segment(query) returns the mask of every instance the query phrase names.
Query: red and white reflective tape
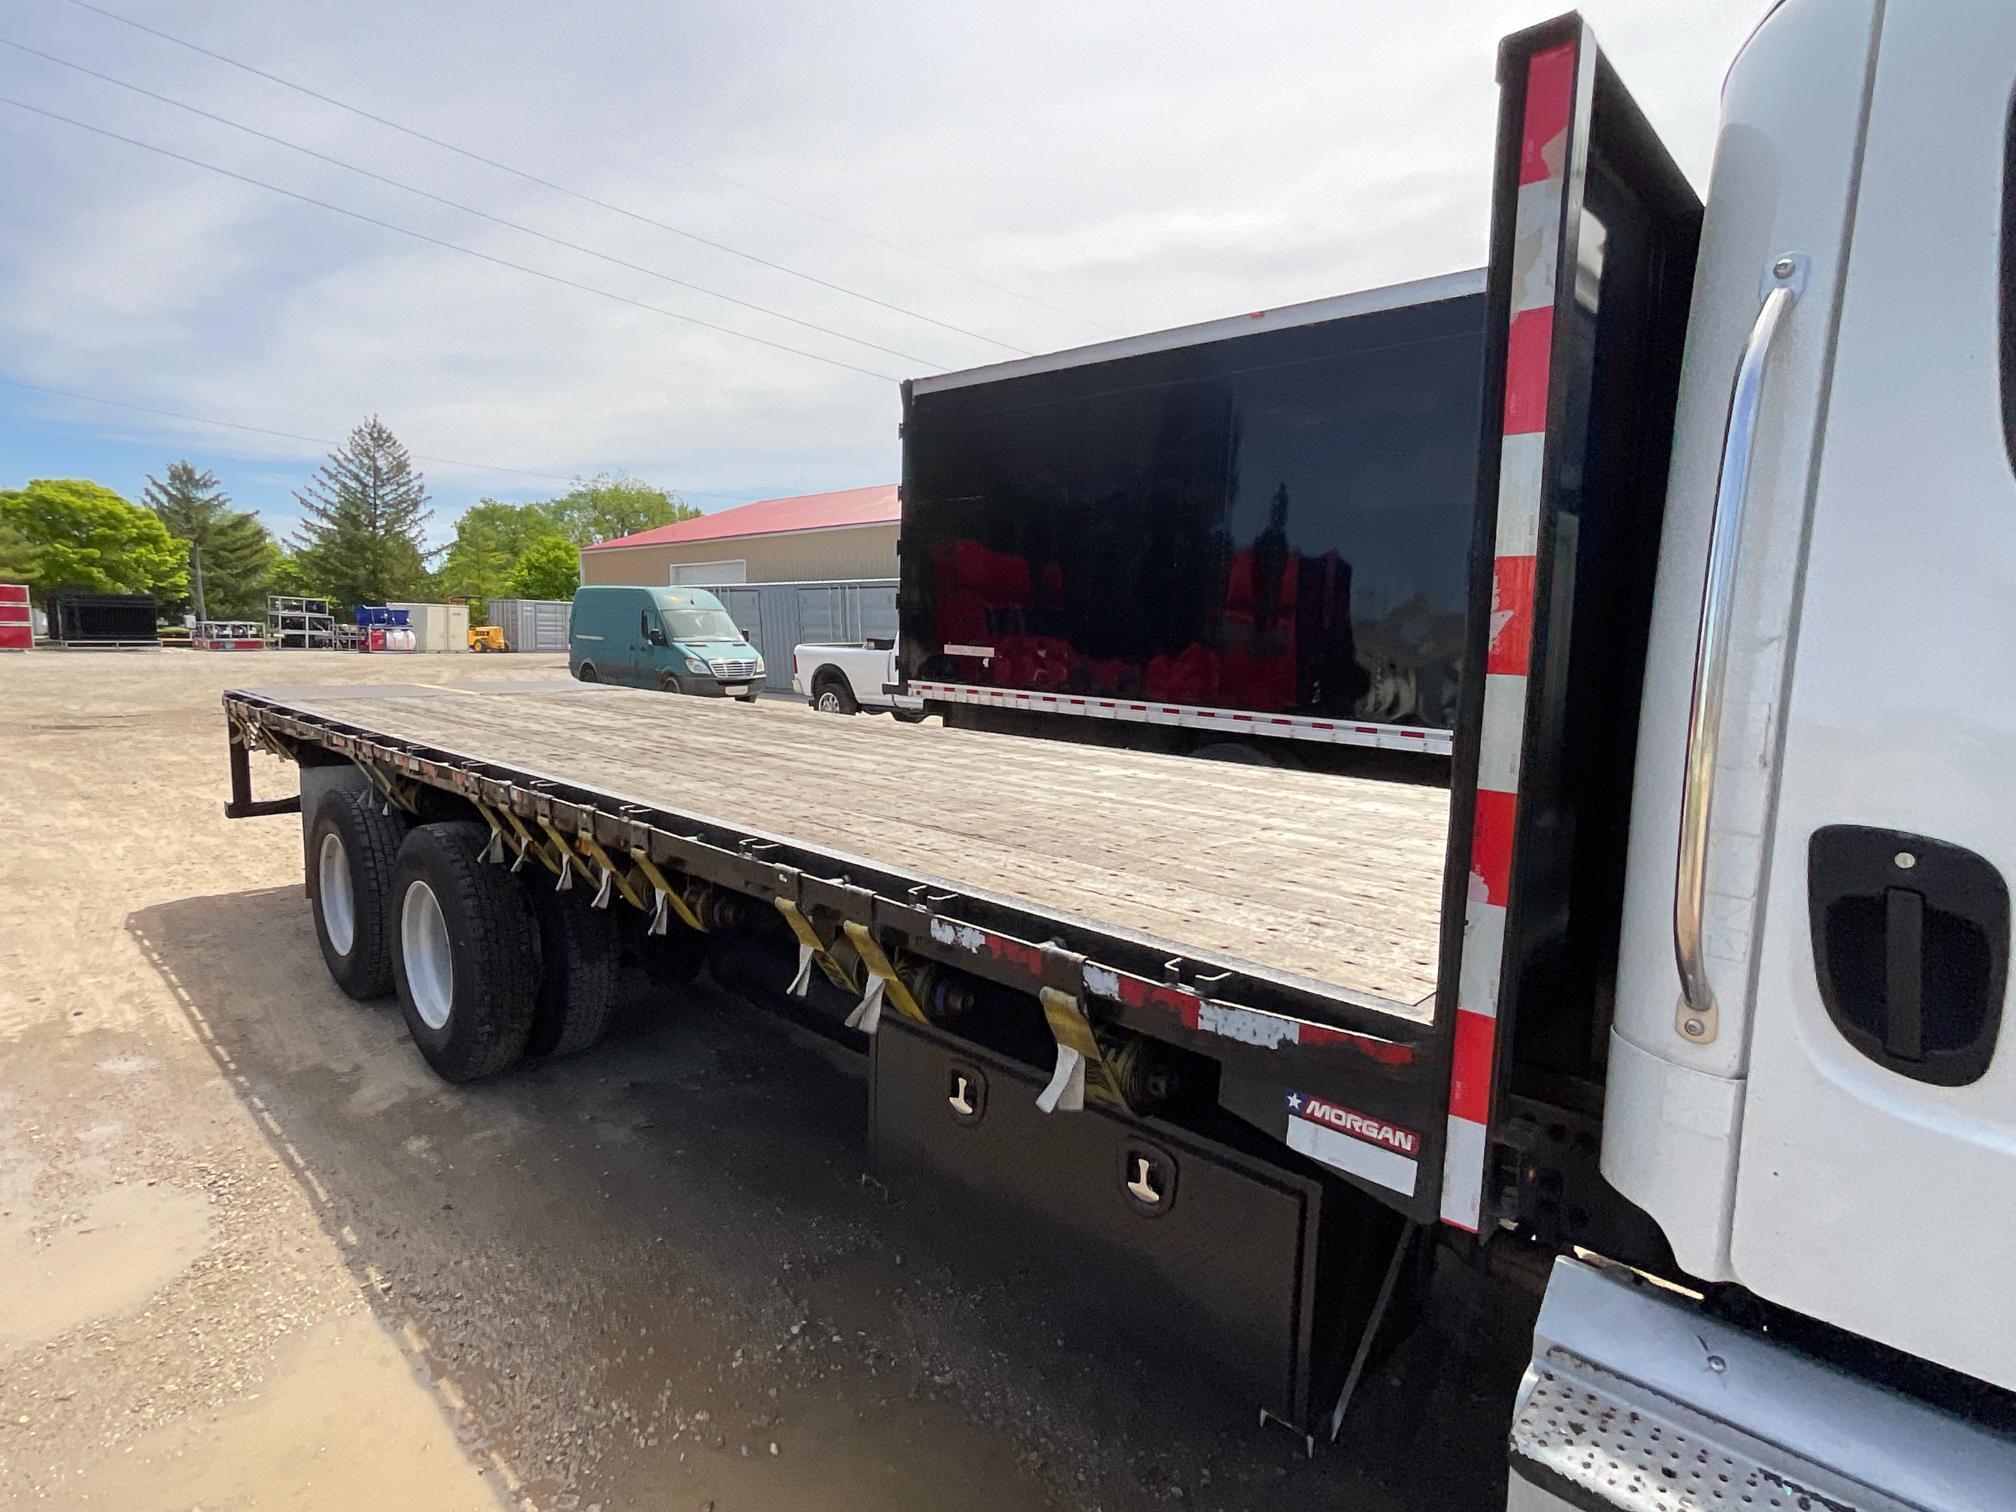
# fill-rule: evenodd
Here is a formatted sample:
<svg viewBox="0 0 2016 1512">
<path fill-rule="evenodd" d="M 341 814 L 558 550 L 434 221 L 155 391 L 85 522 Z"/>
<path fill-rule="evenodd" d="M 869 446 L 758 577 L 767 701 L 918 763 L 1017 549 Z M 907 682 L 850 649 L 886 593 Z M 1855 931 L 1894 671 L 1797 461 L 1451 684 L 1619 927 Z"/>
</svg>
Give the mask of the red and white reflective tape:
<svg viewBox="0 0 2016 1512">
<path fill-rule="evenodd" d="M 1258 735 L 1320 743 L 1348 745 L 1449 755 L 1451 751 L 1451 731 L 1445 730 L 1166 703 L 1162 701 L 1054 693 L 918 680 L 911 680 L 905 691 L 932 700 L 1216 731 L 1232 735 Z"/>
<path fill-rule="evenodd" d="M 1567 147 L 1575 94 L 1578 49 L 1572 41 L 1537 53 L 1528 60 L 1517 192 L 1491 611 L 1464 933 L 1459 976 L 1441 1207 L 1443 1222 L 1474 1233 L 1479 1228 L 1497 1047 L 1496 1035 L 1509 883 L 1512 868 L 1532 632 L 1554 309 Z"/>
</svg>

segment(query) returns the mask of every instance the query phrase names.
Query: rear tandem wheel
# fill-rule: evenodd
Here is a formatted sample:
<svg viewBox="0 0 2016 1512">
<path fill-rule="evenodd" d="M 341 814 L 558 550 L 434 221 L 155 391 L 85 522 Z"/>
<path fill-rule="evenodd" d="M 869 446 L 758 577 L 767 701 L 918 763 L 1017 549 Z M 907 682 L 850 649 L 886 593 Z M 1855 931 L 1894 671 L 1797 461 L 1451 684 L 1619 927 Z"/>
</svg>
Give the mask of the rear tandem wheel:
<svg viewBox="0 0 2016 1512">
<path fill-rule="evenodd" d="M 524 885 L 538 929 L 539 976 L 534 1014 L 525 1052 L 533 1057 L 562 1057 L 584 1051 L 600 1041 L 614 1006 L 619 953 L 615 909 L 594 910 L 582 890 L 555 891 L 543 873 L 526 877 Z"/>
<path fill-rule="evenodd" d="M 392 951 L 395 939 L 391 908 L 393 866 L 407 828 L 402 817 L 384 814 L 382 800 L 369 789 L 355 788 L 332 791 L 318 807 L 307 850 L 308 884 L 318 943 L 332 980 L 349 996 L 363 1001 L 383 997 L 393 989 Z"/>
<path fill-rule="evenodd" d="M 534 1022 L 540 977 L 535 918 L 523 883 L 505 869 L 481 861 L 491 833 L 480 822 L 456 821 L 418 825 L 408 832 L 394 868 L 392 893 L 397 942 L 393 955 L 394 978 L 409 1032 L 431 1068 L 447 1082 L 467 1082 L 506 1071 L 522 1057 Z"/>
</svg>

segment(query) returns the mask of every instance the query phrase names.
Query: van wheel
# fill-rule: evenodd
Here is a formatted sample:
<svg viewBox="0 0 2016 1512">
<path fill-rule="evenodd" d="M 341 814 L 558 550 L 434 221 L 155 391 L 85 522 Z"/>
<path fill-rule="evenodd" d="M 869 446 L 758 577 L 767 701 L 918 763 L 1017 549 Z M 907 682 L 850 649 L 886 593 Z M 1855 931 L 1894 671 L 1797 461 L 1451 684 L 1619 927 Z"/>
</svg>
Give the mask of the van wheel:
<svg viewBox="0 0 2016 1512">
<path fill-rule="evenodd" d="M 525 887 L 538 928 L 539 978 L 535 1008 L 525 1053 L 532 1056 L 563 1057 L 588 1049 L 601 1039 L 613 1009 L 619 952 L 613 911 L 592 909 L 582 893 L 552 891 L 542 873 L 529 881 Z"/>
<path fill-rule="evenodd" d="M 852 715 L 858 713 L 859 705 L 851 689 L 844 679 L 832 674 L 826 674 L 815 682 L 812 705 L 819 712 L 843 715 Z"/>
<path fill-rule="evenodd" d="M 393 869 L 406 828 L 401 820 L 382 813 L 382 802 L 371 790 L 359 788 L 335 791 L 320 805 L 307 850 L 308 881 L 318 942 L 331 977 L 348 996 L 361 1000 L 382 998 L 393 990 L 391 897 Z"/>
<path fill-rule="evenodd" d="M 461 1083 L 493 1075 L 511 1067 L 522 1056 L 533 1023 L 539 978 L 535 923 L 523 884 L 505 869 L 481 863 L 490 833 L 484 824 L 459 821 L 420 825 L 410 830 L 400 849 L 392 883 L 398 947 L 393 951 L 394 978 L 407 1026 L 428 1065 L 446 1081 Z"/>
<path fill-rule="evenodd" d="M 584 662 L 577 669 L 575 675 L 578 680 L 585 683 L 599 683 L 599 676 L 593 664 Z"/>
</svg>

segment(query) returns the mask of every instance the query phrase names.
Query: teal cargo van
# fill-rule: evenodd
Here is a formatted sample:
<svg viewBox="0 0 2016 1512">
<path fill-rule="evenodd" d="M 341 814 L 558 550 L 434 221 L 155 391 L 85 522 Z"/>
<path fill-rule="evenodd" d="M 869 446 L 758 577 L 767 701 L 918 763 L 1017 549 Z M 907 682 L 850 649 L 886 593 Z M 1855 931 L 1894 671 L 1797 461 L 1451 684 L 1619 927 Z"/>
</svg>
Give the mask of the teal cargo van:
<svg viewBox="0 0 2016 1512">
<path fill-rule="evenodd" d="M 569 649 L 571 674 L 580 680 L 707 696 L 732 696 L 754 701 L 765 677 L 765 663 L 714 595 L 695 587 L 599 586 L 578 587 L 573 598 Z"/>
</svg>

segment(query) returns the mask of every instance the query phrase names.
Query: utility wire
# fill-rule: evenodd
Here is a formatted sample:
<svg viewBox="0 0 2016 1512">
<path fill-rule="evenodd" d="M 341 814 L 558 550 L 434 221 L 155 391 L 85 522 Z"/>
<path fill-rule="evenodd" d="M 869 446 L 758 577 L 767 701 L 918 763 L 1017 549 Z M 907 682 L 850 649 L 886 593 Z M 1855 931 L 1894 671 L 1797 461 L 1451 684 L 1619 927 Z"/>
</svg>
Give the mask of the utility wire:
<svg viewBox="0 0 2016 1512">
<path fill-rule="evenodd" d="M 421 141 L 547 189 L 666 232 L 906 316 L 1025 356 L 1026 350 L 1009 343 L 875 297 L 620 206 L 353 105 L 329 95 L 84 0 L 66 0 L 71 5 L 210 58 Z"/>
<path fill-rule="evenodd" d="M 0 384 L 16 389 L 240 431 L 338 448 L 344 443 L 330 438 L 313 436 L 276 429 L 228 421 L 5 378 L 0 378 Z M 474 463 L 413 453 L 413 459 L 438 465 L 522 476 L 550 481 L 573 482 L 577 479 L 530 470 Z"/>
<path fill-rule="evenodd" d="M 563 248 L 808 329 L 928 367 L 941 367 L 932 359 L 885 346 L 721 292 L 478 209 L 324 153 L 260 129 L 19 42 L 0 35 L 0 44 L 43 60 L 392 187 Z"/>
<path fill-rule="evenodd" d="M 835 358 L 760 337 L 471 248 L 310 196 L 129 136 L 2 95 L 0 103 L 35 114 L 259 188 L 450 251 L 678 321 L 887 382 L 900 382 L 896 377 Z"/>
<path fill-rule="evenodd" d="M 256 434 L 336 448 L 345 444 L 338 440 L 224 420 L 0 377 L 0 385 L 30 392 Z M 513 475 L 572 484 L 581 482 L 581 475 L 559 475 L 532 470 L 477 463 L 410 452 L 414 460 L 449 467 Z M 678 496 L 744 502 L 759 495 L 728 494 L 684 489 L 673 490 Z"/>
<path fill-rule="evenodd" d="M 669 151 L 642 136 L 628 135 L 617 139 L 637 151 L 661 159 L 896 254 L 914 260 L 1103 333 L 1108 328 L 1084 316 L 1048 302 L 1015 287 L 989 279 L 966 268 L 888 240 L 835 217 L 793 201 L 760 186 Z M 382 28 L 367 25 L 333 6 L 314 0 L 293 0 L 299 6 L 339 20 L 356 29 L 396 43 L 403 40 Z"/>
<path fill-rule="evenodd" d="M 1082 315 L 1046 301 L 1013 286 L 992 280 L 969 269 L 886 239 L 843 220 L 791 200 L 758 185 L 668 151 L 644 137 L 630 135 L 618 139 L 638 151 L 659 158 L 886 250 L 958 277 L 1102 333 L 1108 328 Z M 395 43 L 402 40 L 382 28 L 371 26 L 320 0 L 293 0 L 299 6 L 339 20 L 356 29 Z"/>
<path fill-rule="evenodd" d="M 783 197 L 761 187 L 660 148 L 641 137 L 624 138 L 634 147 L 869 243 L 972 282 L 1103 333 L 1108 328 L 1074 312 L 925 253 L 892 242 L 835 217 Z"/>
</svg>

